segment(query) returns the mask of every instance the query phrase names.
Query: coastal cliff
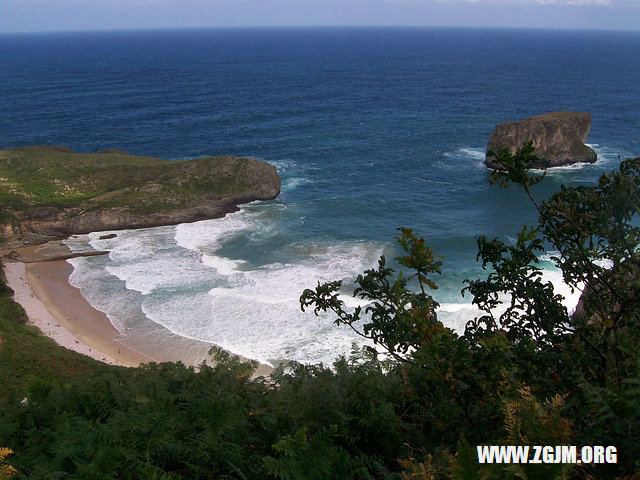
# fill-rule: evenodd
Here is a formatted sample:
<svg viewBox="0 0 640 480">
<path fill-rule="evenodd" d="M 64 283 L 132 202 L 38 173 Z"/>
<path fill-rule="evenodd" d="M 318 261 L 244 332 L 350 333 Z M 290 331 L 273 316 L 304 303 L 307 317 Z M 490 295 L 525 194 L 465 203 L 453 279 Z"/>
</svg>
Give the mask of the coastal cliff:
<svg viewBox="0 0 640 480">
<path fill-rule="evenodd" d="M 525 143 L 532 141 L 535 148 L 535 154 L 541 161 L 530 165 L 535 168 L 545 168 L 561 166 L 577 163 L 594 163 L 597 159 L 597 153 L 585 144 L 591 126 L 591 115 L 587 112 L 553 112 L 521 120 L 502 123 L 497 125 L 488 142 L 485 163 L 489 168 L 495 168 L 488 153 L 492 151 L 497 153 L 500 148 L 507 147 L 512 154 Z"/>
<path fill-rule="evenodd" d="M 156 158 L 130 155 L 121 150 L 108 150 L 93 154 L 77 153 L 65 147 L 44 146 L 14 148 L 0 151 L 0 249 L 35 243 L 76 234 L 96 231 L 159 226 L 222 217 L 242 203 L 276 198 L 280 192 L 281 180 L 274 166 L 255 159 L 228 156 L 176 161 L 167 161 Z"/>
</svg>

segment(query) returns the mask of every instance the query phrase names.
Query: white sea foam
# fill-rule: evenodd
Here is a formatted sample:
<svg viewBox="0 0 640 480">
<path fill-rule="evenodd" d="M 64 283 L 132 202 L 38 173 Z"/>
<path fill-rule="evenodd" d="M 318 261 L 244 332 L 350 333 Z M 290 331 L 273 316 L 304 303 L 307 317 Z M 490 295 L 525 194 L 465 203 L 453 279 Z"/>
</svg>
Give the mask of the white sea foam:
<svg viewBox="0 0 640 480">
<path fill-rule="evenodd" d="M 468 303 L 440 303 L 438 311 L 441 312 L 448 312 L 453 313 L 468 309 L 472 307 L 472 304 Z"/>
<path fill-rule="evenodd" d="M 291 177 L 284 180 L 282 186 L 282 192 L 289 192 L 295 190 L 304 185 L 312 183 L 309 179 L 302 177 Z"/>
<path fill-rule="evenodd" d="M 230 236 L 249 233 L 260 212 L 243 212 L 223 219 L 163 229 L 120 232 L 117 238 L 103 241 L 89 240 L 96 247 L 104 247 L 107 241 L 112 252 L 111 258 L 97 257 L 72 259 L 75 269 L 71 279 L 73 285 L 84 287 L 83 291 L 95 306 L 106 313 L 120 332 L 135 336 L 135 325 L 146 318 L 181 336 L 217 344 L 235 353 L 267 363 L 288 359 L 329 364 L 340 354 L 348 354 L 354 343 L 362 345 L 364 341 L 346 327 L 335 327 L 332 314 L 324 314 L 317 318 L 310 312 L 303 314 L 300 309 L 299 297 L 305 288 L 312 288 L 319 282 L 342 279 L 348 282 L 365 269 L 373 266 L 383 250 L 382 245 L 369 243 L 322 242 L 299 244 L 291 249 L 297 262 L 274 262 L 252 269 L 246 262 L 223 257 L 216 252 Z M 483 314 L 474 305 L 462 302 L 441 304 L 438 317 L 448 326 L 462 334 L 468 321 Z M 566 298 L 566 304 L 571 311 L 579 299 L 579 291 L 572 292 L 562 281 L 561 273 L 551 265 L 545 265 L 544 275 Z M 363 301 L 345 294 L 340 296 L 348 308 L 366 305 Z M 120 279 L 126 286 L 126 292 L 118 291 L 108 277 Z M 97 262 L 103 262 L 102 268 L 97 268 Z"/>
<path fill-rule="evenodd" d="M 308 245 L 313 252 L 302 263 L 274 263 L 243 271 L 233 268 L 228 277 L 206 292 L 206 296 L 201 293 L 177 295 L 157 301 L 151 298 L 143 304 L 143 311 L 147 317 L 180 335 L 212 342 L 239 354 L 267 363 L 287 359 L 309 362 L 330 362 L 339 354 L 348 354 L 353 342 L 360 342 L 359 338 L 345 328 L 337 328 L 332 325 L 330 314 L 317 318 L 311 313 L 303 314 L 300 309 L 299 298 L 305 288 L 314 287 L 317 283 L 338 279 L 353 279 L 357 273 L 372 265 L 382 251 L 379 246 L 368 244 L 345 245 L 336 244 L 327 246 Z M 359 299 L 345 298 L 353 306 L 360 304 Z M 207 262 L 214 261 L 215 255 L 207 255 Z M 215 264 L 221 261 L 218 256 Z"/>
<path fill-rule="evenodd" d="M 614 166 L 618 161 L 618 157 L 625 158 L 633 155 L 628 152 L 619 150 L 614 148 L 587 143 L 586 145 L 594 149 L 598 156 L 598 160 L 595 164 L 583 163 L 578 163 L 569 165 L 553 167 L 546 169 L 547 175 L 556 176 L 561 176 L 567 173 L 583 170 L 589 171 L 595 167 L 599 169 L 603 166 Z M 461 159 L 485 160 L 485 149 L 480 147 L 460 147 L 451 152 L 445 152 L 443 156 Z M 539 169 L 532 169 L 532 172 L 541 173 L 545 170 Z M 476 164 L 482 166 L 482 162 Z"/>
<path fill-rule="evenodd" d="M 299 169 L 300 168 L 299 164 L 295 160 L 283 158 L 277 159 L 270 159 L 269 162 L 276 166 L 277 169 L 280 174 L 293 170 Z"/>
<path fill-rule="evenodd" d="M 554 267 L 545 267 L 543 270 L 542 280 L 547 282 L 551 282 L 554 287 L 554 293 L 562 295 L 564 299 L 562 302 L 570 314 L 575 310 L 580 298 L 582 286 L 573 289 L 563 281 L 562 271 Z"/>
<path fill-rule="evenodd" d="M 191 285 L 211 281 L 214 275 L 202 268 L 198 259 L 193 256 L 186 256 L 179 258 L 170 254 L 157 254 L 152 256 L 146 256 L 123 264 L 106 266 L 106 271 L 124 282 L 127 289 L 136 291 L 144 295 L 148 295 L 155 291 L 180 290 Z M 181 262 L 178 268 L 176 262 Z"/>
<path fill-rule="evenodd" d="M 202 259 L 202 263 L 207 266 L 215 269 L 220 275 L 229 276 L 240 272 L 241 265 L 247 264 L 242 260 L 235 260 L 220 256 L 203 254 Z"/>
<path fill-rule="evenodd" d="M 485 156 L 485 151 L 483 148 L 473 147 L 464 147 L 459 149 L 458 148 L 459 153 L 464 156 L 475 159 L 480 159 L 484 160 Z"/>
<path fill-rule="evenodd" d="M 484 160 L 485 156 L 485 149 L 480 147 L 460 147 L 451 152 L 444 153 L 444 156 L 449 157 L 465 159 Z"/>
<path fill-rule="evenodd" d="M 79 257 L 67 260 L 74 268 L 69 278 L 69 283 L 79 289 L 92 306 L 105 313 L 113 325 L 120 333 L 124 333 L 127 328 L 127 314 L 120 308 L 131 304 L 118 292 L 113 289 L 110 275 L 105 275 L 106 271 L 95 263 L 101 260 L 97 257 Z"/>
<path fill-rule="evenodd" d="M 460 334 L 464 333 L 467 322 L 483 315 L 483 312 L 474 305 L 470 303 L 442 303 L 437 311 L 438 315 L 438 319 L 443 322 L 443 324 Z"/>
<path fill-rule="evenodd" d="M 561 271 L 553 263 L 553 257 L 559 254 L 554 251 L 550 251 L 545 254 L 540 256 L 543 282 L 551 282 L 554 288 L 554 293 L 562 295 L 563 299 L 562 303 L 567 309 L 570 315 L 575 310 L 581 295 L 583 286 L 579 285 L 573 289 L 565 283 Z M 459 333 L 463 333 L 465 326 L 468 321 L 486 314 L 474 305 L 470 303 L 460 302 L 462 303 L 441 303 L 438 311 L 439 319 L 447 326 L 453 329 Z M 497 307 L 493 312 L 494 316 L 499 317 L 506 309 L 506 303 L 510 300 L 506 296 L 502 298 L 503 304 Z"/>
<path fill-rule="evenodd" d="M 250 207 L 219 219 L 156 229 L 120 231 L 115 238 L 100 240 L 98 233 L 75 239 L 74 248 L 82 249 L 85 241 L 94 248 L 110 250 L 110 256 L 73 259 L 75 269 L 71 279 L 95 306 L 106 313 L 119 331 L 134 336 L 139 322 L 152 321 L 181 336 L 214 343 L 236 353 L 268 363 L 289 359 L 301 361 L 331 363 L 339 354 L 348 354 L 353 343 L 363 345 L 363 340 L 345 327 L 335 327 L 332 314 L 324 314 L 317 318 L 311 312 L 301 313 L 299 298 L 304 289 L 316 287 L 317 283 L 341 279 L 348 283 L 364 270 L 373 266 L 383 251 L 382 244 L 329 241 L 303 242 L 288 246 L 280 256 L 281 260 L 263 264 L 230 258 L 221 253 L 227 242 L 261 242 L 277 231 L 278 203 Z M 461 303 L 442 303 L 438 317 L 448 326 L 462 333 L 467 322 L 482 314 L 474 305 Z M 579 291 L 572 292 L 562 281 L 561 273 L 549 262 L 550 256 L 546 259 L 544 276 L 566 297 L 565 304 L 572 311 L 579 297 Z M 345 294 L 340 297 L 349 309 L 365 305 L 363 301 Z"/>
<path fill-rule="evenodd" d="M 84 234 L 82 235 L 74 235 L 64 240 L 63 239 L 63 243 L 68 246 L 71 251 L 75 253 L 85 252 L 95 250 L 89 243 L 89 235 Z"/>
<path fill-rule="evenodd" d="M 220 253 L 227 242 L 249 242 L 259 244 L 275 232 L 274 220 L 281 209 L 278 204 L 254 206 L 219 219 L 154 229 L 119 231 L 116 238 L 99 240 L 100 233 L 76 241 L 76 248 L 110 249 L 110 256 L 74 259 L 72 283 L 83 287 L 83 293 L 96 307 L 105 312 L 122 334 L 135 336 L 142 322 L 152 321 L 183 337 L 211 342 L 236 353 L 268 363 L 289 359 L 301 361 L 331 363 L 339 354 L 348 354 L 354 342 L 362 345 L 362 339 L 345 327 L 339 328 L 333 325 L 334 318 L 326 313 L 317 319 L 312 312 L 301 313 L 299 298 L 304 289 L 316 287 L 317 283 L 339 279 L 349 282 L 365 269 L 374 265 L 382 252 L 381 244 L 315 241 L 292 245 L 280 256 L 285 260 L 256 266 L 245 260 L 229 258 Z M 347 309 L 364 304 L 361 300 L 342 294 Z"/>
<path fill-rule="evenodd" d="M 201 248 L 206 247 L 213 250 L 220 248 L 225 239 L 247 230 L 252 227 L 251 219 L 243 208 L 238 211 L 228 214 L 224 218 L 177 225 L 175 228 L 175 233 L 174 238 L 177 245 L 186 249 L 199 252 Z"/>
<path fill-rule="evenodd" d="M 576 164 L 564 165 L 560 166 L 550 167 L 546 169 L 532 168 L 531 170 L 532 172 L 540 174 L 546 171 L 548 175 L 555 173 L 570 172 L 580 170 L 587 168 L 593 164 L 583 163 L 574 163 Z"/>
<path fill-rule="evenodd" d="M 612 169 L 616 167 L 620 158 L 625 158 L 631 155 L 627 152 L 623 151 L 611 147 L 601 146 L 597 144 L 586 144 L 596 151 L 598 158 L 595 163 L 577 163 L 568 165 L 546 168 L 546 174 L 552 176 L 564 177 L 570 174 L 574 174 L 580 172 L 590 174 L 594 171 L 600 171 L 603 167 Z M 531 169 L 535 173 L 541 173 L 545 170 L 541 169 Z"/>
</svg>

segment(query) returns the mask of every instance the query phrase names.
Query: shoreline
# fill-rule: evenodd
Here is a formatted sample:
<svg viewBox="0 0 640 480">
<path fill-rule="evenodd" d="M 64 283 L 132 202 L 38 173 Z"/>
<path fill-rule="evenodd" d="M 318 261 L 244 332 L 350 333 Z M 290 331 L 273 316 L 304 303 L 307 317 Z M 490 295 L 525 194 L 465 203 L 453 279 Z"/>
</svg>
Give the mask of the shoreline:
<svg viewBox="0 0 640 480">
<path fill-rule="evenodd" d="M 156 341 L 149 339 L 134 344 L 115 328 L 106 314 L 92 306 L 84 297 L 79 289 L 70 283 L 69 278 L 74 269 L 67 259 L 87 254 L 75 254 L 60 240 L 39 245 L 17 248 L 18 258 L 3 258 L 1 262 L 8 285 L 14 292 L 14 300 L 24 308 L 29 324 L 35 326 L 45 335 L 62 347 L 90 357 L 107 364 L 129 367 L 137 367 L 146 363 L 180 361 L 186 365 L 197 366 L 204 362 L 213 364 L 208 352 L 214 344 L 181 337 L 156 324 L 149 329 Z M 260 363 L 253 377 L 268 376 L 273 371 L 273 367 Z M 235 355 L 244 360 L 248 359 Z"/>
<path fill-rule="evenodd" d="M 70 284 L 68 278 L 74 268 L 64 260 L 52 260 L 45 262 L 24 263 L 20 262 L 4 262 L 4 268 L 7 284 L 14 292 L 14 300 L 23 307 L 31 325 L 35 326 L 45 335 L 52 339 L 60 346 L 108 364 L 132 367 L 157 360 L 132 349 L 119 342 L 116 338 L 119 334 L 106 315 L 91 306 L 78 289 Z"/>
</svg>

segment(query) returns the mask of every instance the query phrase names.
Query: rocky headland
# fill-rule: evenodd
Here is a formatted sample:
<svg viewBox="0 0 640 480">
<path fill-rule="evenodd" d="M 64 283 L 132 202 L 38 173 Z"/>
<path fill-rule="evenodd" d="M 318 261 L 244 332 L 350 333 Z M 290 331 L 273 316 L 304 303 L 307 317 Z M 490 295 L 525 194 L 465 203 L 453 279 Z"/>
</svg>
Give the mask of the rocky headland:
<svg viewBox="0 0 640 480">
<path fill-rule="evenodd" d="M 492 161 L 493 157 L 488 155 L 490 151 L 497 152 L 502 148 L 506 147 L 513 153 L 527 142 L 532 141 L 535 148 L 534 154 L 541 160 L 531 165 L 534 168 L 545 168 L 569 165 L 577 163 L 594 163 L 597 159 L 597 153 L 585 144 L 591 125 L 591 115 L 587 112 L 552 112 L 518 121 L 512 121 L 498 124 L 492 133 L 487 146 L 485 164 L 491 168 L 496 168 Z"/>
<path fill-rule="evenodd" d="M 192 160 L 169 161 L 156 158 L 130 155 L 123 151 L 113 149 L 93 154 L 77 153 L 66 147 L 44 146 L 14 148 L 0 151 L 0 250 L 63 238 L 76 234 L 107 230 L 161 226 L 221 217 L 237 208 L 239 204 L 257 200 L 268 200 L 276 198 L 280 192 L 281 180 L 274 166 L 256 159 L 228 156 L 203 158 Z"/>
</svg>

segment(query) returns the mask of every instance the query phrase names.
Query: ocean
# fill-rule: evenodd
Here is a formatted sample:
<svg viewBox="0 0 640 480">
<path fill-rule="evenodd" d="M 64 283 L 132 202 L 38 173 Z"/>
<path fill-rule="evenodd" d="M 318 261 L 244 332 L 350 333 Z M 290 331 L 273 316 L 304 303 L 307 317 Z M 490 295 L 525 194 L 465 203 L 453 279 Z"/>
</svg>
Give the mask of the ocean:
<svg viewBox="0 0 640 480">
<path fill-rule="evenodd" d="M 617 165 L 619 157 L 640 156 L 640 34 L 625 32 L 436 28 L 239 28 L 225 29 L 0 35 L 0 148 L 37 144 L 64 145 L 86 153 L 110 147 L 171 160 L 225 154 L 255 157 L 276 165 L 284 183 L 278 200 L 248 204 L 225 218 L 175 226 L 118 232 L 118 237 L 101 241 L 96 233 L 67 240 L 72 249 L 109 249 L 109 256 L 73 259 L 72 282 L 95 307 L 105 312 L 122 336 L 123 343 L 151 342 L 168 330 L 181 337 L 214 343 L 231 351 L 272 365 L 283 360 L 331 363 L 339 354 L 348 354 L 358 337 L 332 324 L 333 317 L 301 312 L 298 299 L 303 290 L 323 281 L 345 280 L 347 305 L 359 304 L 347 292 L 357 274 L 375 265 L 381 253 L 391 259 L 399 253 L 393 239 L 399 226 L 414 227 L 445 260 L 434 297 L 441 303 L 439 319 L 459 331 L 477 313 L 461 292 L 463 281 L 487 275 L 476 261 L 476 235 L 513 239 L 523 224 L 535 224 L 536 214 L 521 191 L 488 186 L 489 172 L 482 164 L 489 136 L 495 124 L 557 110 L 589 111 L 594 118 L 588 142 L 599 155 L 598 163 L 553 169 L 534 192 L 542 200 L 562 185 L 586 184 Z M 569 291 L 550 262 L 542 261 L 546 276 L 565 297 L 569 309 L 576 304 L 579 293 Z"/>
</svg>

